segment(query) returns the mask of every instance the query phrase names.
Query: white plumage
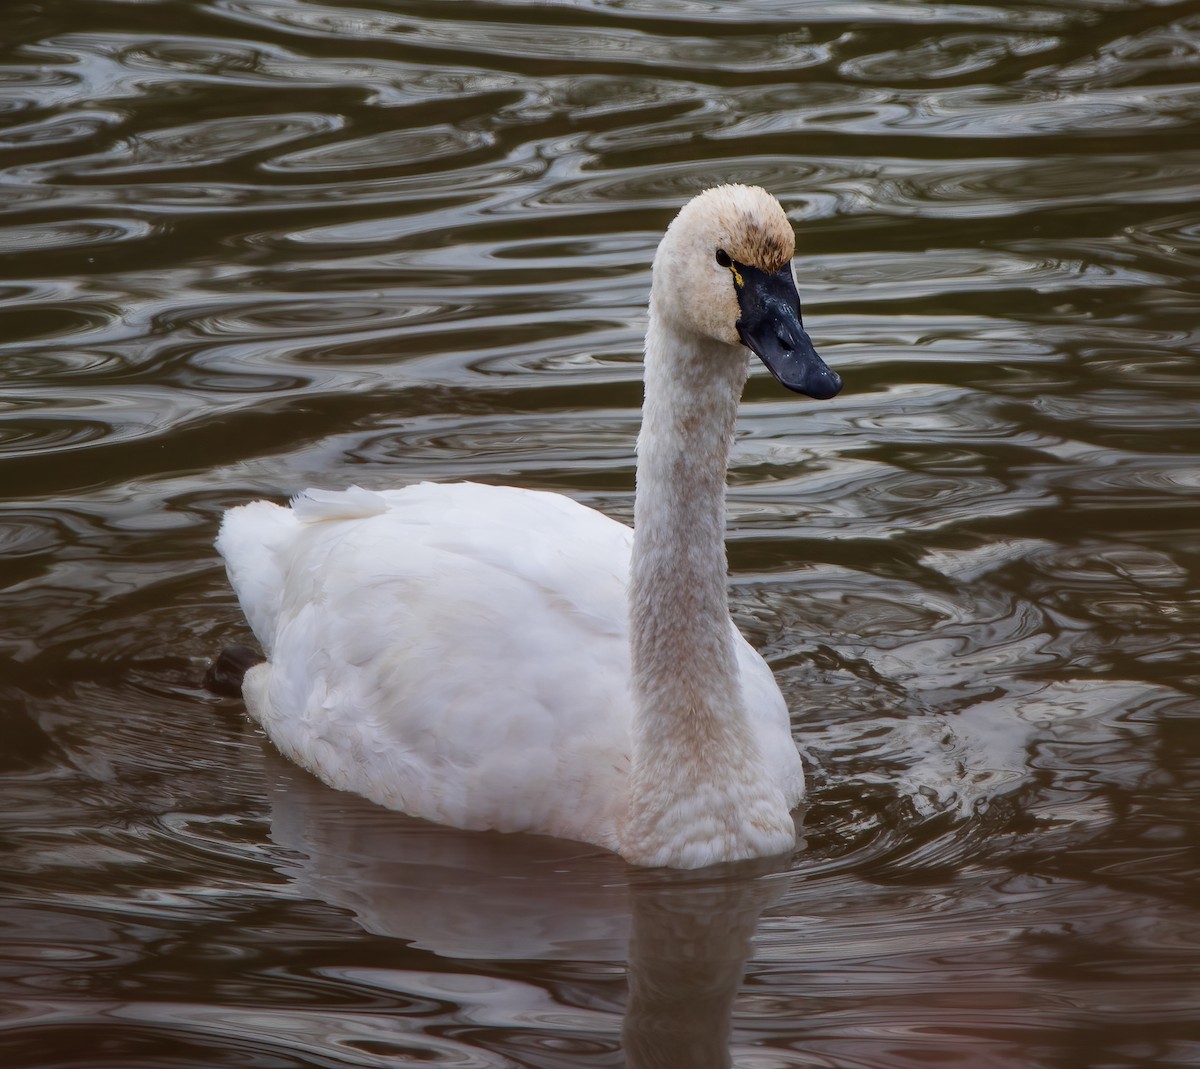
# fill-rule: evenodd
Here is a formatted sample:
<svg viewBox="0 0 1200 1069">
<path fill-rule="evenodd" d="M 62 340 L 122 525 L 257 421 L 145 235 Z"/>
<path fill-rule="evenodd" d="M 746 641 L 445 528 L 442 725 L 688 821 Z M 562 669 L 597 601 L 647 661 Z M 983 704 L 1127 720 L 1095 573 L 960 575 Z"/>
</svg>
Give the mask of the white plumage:
<svg viewBox="0 0 1200 1069">
<path fill-rule="evenodd" d="M 229 512 L 218 543 L 251 624 L 271 659 L 247 674 L 247 705 L 282 752 L 331 784 L 413 815 L 462 828 L 545 831 L 618 849 L 617 828 L 629 769 L 632 708 L 627 592 L 633 530 L 561 495 L 506 487 L 425 483 L 394 491 L 307 492 L 286 508 L 260 501 Z M 739 661 L 764 749 L 793 758 L 786 710 L 765 661 L 737 634 Z"/>
<path fill-rule="evenodd" d="M 227 512 L 217 543 L 234 588 L 268 659 L 245 674 L 246 706 L 281 751 L 331 785 L 419 817 L 463 828 L 538 832 L 595 843 L 638 863 L 687 867 L 782 852 L 795 842 L 789 811 L 803 793 L 803 776 L 784 701 L 765 662 L 735 630 L 726 604 L 723 526 L 725 466 L 748 355 L 737 336 L 749 313 L 741 259 L 730 270 L 713 256 L 785 234 L 789 262 L 792 234 L 776 202 L 761 190 L 722 186 L 695 199 L 671 226 L 656 259 L 647 347 L 646 415 L 639 450 L 636 545 L 633 530 L 562 495 L 478 484 L 420 484 L 397 490 L 305 491 L 287 509 L 261 500 Z"/>
</svg>

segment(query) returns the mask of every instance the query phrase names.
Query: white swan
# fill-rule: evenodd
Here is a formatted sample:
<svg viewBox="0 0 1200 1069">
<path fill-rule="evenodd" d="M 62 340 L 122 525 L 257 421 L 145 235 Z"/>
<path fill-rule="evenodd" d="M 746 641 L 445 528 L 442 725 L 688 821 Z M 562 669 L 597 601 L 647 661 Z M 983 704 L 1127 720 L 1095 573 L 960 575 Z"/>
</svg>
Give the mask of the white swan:
<svg viewBox="0 0 1200 1069">
<path fill-rule="evenodd" d="M 792 266 L 794 235 L 778 201 L 759 188 L 729 185 L 707 190 L 687 204 L 670 225 L 655 256 L 645 351 L 645 398 L 638 453 L 635 531 L 559 494 L 473 484 L 420 484 L 393 491 L 305 491 L 287 509 L 261 500 L 227 512 L 217 543 L 244 611 L 268 658 L 247 671 L 241 688 L 249 711 L 283 753 L 331 785 L 416 816 L 461 828 L 536 832 L 598 844 L 639 865 L 687 868 L 787 852 L 796 838 L 790 811 L 801 799 L 805 782 L 785 703 L 767 665 L 737 631 L 728 614 L 724 536 L 725 478 L 738 404 L 753 349 L 783 385 L 816 398 L 832 397 L 842 386 L 804 333 Z"/>
</svg>

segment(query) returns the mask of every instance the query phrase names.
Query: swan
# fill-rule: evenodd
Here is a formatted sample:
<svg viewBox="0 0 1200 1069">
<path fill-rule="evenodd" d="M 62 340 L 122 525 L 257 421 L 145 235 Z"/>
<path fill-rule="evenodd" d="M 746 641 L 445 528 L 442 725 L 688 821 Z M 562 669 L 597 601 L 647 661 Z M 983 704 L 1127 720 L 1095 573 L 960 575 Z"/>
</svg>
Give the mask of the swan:
<svg viewBox="0 0 1200 1069">
<path fill-rule="evenodd" d="M 794 233 L 778 201 L 758 186 L 722 185 L 699 193 L 672 220 L 654 256 L 645 349 L 643 422 L 638 439 L 634 528 L 558 494 L 503 486 L 421 483 L 394 490 L 304 491 L 286 507 L 259 500 L 226 511 L 217 540 L 234 591 L 267 658 L 245 669 L 240 688 L 248 711 L 282 753 L 328 784 L 405 813 L 457 828 L 539 833 L 598 845 L 637 865 L 686 869 L 790 852 L 796 843 L 792 811 L 804 793 L 804 776 L 784 700 L 767 664 L 740 634 L 729 616 L 724 536 L 726 472 L 739 401 L 753 350 L 784 387 L 820 400 L 836 395 L 842 382 L 817 354 L 803 326 L 793 267 Z"/>
</svg>

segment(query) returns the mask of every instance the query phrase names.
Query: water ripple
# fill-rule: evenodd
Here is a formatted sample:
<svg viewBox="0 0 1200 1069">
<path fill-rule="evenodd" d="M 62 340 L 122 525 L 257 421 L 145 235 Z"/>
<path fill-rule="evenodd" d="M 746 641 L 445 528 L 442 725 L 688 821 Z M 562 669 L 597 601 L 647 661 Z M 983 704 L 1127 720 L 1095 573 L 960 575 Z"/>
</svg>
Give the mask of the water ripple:
<svg viewBox="0 0 1200 1069">
<path fill-rule="evenodd" d="M 367 138 L 340 141 L 336 143 L 279 156 L 268 163 L 265 169 L 286 172 L 317 173 L 333 171 L 341 175 L 347 170 L 380 167 L 394 168 L 397 159 L 403 159 L 406 166 L 419 167 L 446 157 L 467 155 L 494 143 L 494 136 L 485 131 L 468 131 L 442 124 L 417 130 L 393 131 Z"/>
<path fill-rule="evenodd" d="M 150 235 L 154 229 L 150 224 L 140 220 L 94 218 L 84 221 L 45 222 L 16 227 L 0 227 L 0 255 L 19 252 L 33 257 L 43 251 L 102 245 L 118 242 L 141 240 Z"/>
<path fill-rule="evenodd" d="M 624 65 L 698 65 L 717 70 L 795 70 L 824 61 L 824 51 L 808 43 L 800 29 L 745 41 L 655 34 L 601 26 L 579 27 L 407 17 L 366 8 L 334 8 L 312 3 L 300 7 L 285 0 L 222 0 L 217 6 L 233 19 L 255 25 L 294 32 L 309 36 L 330 36 L 346 41 L 369 39 L 410 46 L 419 38 L 422 49 L 443 50 L 480 57 L 480 66 L 504 68 L 516 55 L 525 65 L 534 60 L 584 62 Z"/>
<path fill-rule="evenodd" d="M 67 175 L 84 180 L 101 175 L 153 175 L 158 171 L 218 165 L 263 152 L 269 148 L 337 129 L 341 121 L 332 115 L 297 114 L 216 119 L 151 131 L 131 137 L 119 146 L 110 146 L 103 153 L 22 169 L 25 175 L 35 172 L 42 179 Z"/>
<path fill-rule="evenodd" d="M 906 79 L 925 80 L 946 79 L 979 74 L 1019 57 L 1030 56 L 1056 48 L 1060 43 L 1060 38 L 1053 36 L 982 34 L 945 34 L 903 49 L 879 52 L 847 61 L 842 65 L 841 72 L 855 79 L 883 82 L 890 85 Z"/>
<path fill-rule="evenodd" d="M 1183 80 L 1194 71 L 1200 59 L 1200 17 L 1186 16 L 1105 42 L 1084 59 L 1034 72 L 1030 75 L 1030 81 L 1071 87 L 1120 86 L 1136 80 L 1166 81 Z"/>
</svg>

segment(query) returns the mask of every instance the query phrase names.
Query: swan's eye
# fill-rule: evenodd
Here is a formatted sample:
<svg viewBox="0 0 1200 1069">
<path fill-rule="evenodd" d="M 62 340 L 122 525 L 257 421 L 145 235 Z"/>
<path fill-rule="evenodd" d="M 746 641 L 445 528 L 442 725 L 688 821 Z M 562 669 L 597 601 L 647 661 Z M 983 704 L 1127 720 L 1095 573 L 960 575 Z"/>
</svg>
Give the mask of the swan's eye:
<svg viewBox="0 0 1200 1069">
<path fill-rule="evenodd" d="M 720 248 L 716 250 L 715 258 L 717 263 L 722 267 L 726 268 L 730 267 L 732 262 L 730 257 L 725 250 Z"/>
</svg>

